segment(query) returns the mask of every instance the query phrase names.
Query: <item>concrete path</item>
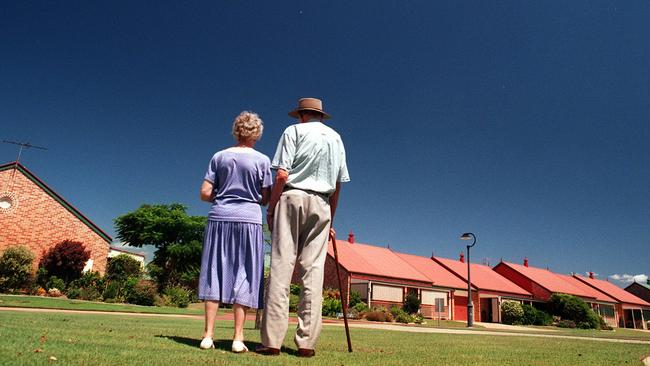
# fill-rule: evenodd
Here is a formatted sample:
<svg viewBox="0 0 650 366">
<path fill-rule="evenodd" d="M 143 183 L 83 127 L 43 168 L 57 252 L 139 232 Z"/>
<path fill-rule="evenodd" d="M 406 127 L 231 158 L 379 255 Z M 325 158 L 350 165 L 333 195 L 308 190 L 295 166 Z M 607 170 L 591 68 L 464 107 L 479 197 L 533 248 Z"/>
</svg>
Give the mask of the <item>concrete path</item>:
<svg viewBox="0 0 650 366">
<path fill-rule="evenodd" d="M 606 338 L 585 337 L 547 334 L 540 334 L 517 332 L 503 332 L 484 330 L 475 330 L 463 328 L 458 329 L 450 328 L 432 328 L 390 324 L 386 323 L 372 323 L 364 321 L 350 321 L 350 328 L 421 333 L 470 335 L 497 336 L 531 337 L 568 339 L 603 342 L 637 344 L 645 344 L 650 345 L 650 341 L 640 340 L 633 340 Z M 203 319 L 203 315 L 161 314 L 118 312 L 75 310 L 50 309 L 40 308 L 24 308 L 0 307 L 0 311 L 28 312 L 41 313 L 60 313 L 83 314 L 117 315 L 143 317 L 155 317 Z M 340 327 L 344 327 L 343 321 L 324 319 L 324 326 Z M 218 315 L 217 320 L 233 320 L 233 313 L 227 313 Z M 296 323 L 296 318 L 290 318 L 290 323 Z"/>
</svg>

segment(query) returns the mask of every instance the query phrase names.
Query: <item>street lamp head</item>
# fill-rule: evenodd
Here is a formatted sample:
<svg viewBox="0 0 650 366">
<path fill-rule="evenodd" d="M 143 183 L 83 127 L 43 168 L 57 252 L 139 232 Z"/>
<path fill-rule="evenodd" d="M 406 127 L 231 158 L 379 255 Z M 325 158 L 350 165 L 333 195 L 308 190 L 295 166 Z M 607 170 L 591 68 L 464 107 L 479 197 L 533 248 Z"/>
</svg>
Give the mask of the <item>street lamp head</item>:
<svg viewBox="0 0 650 366">
<path fill-rule="evenodd" d="M 476 242 L 476 238 L 474 234 L 472 233 L 463 233 L 460 237 L 461 240 L 468 240 L 473 239 L 473 241 L 471 245 L 468 245 L 468 248 L 474 246 Z"/>
</svg>

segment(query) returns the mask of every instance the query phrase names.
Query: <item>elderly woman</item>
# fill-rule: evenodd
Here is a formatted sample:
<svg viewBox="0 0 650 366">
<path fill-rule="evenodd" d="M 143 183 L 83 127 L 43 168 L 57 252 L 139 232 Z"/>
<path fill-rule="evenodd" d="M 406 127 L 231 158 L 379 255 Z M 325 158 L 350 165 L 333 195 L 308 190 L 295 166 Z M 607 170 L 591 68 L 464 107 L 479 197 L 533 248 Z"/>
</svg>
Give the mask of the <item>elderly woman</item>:
<svg viewBox="0 0 650 366">
<path fill-rule="evenodd" d="M 234 333 L 232 347 L 232 352 L 247 352 L 247 348 L 243 342 L 244 338 L 243 329 L 247 308 L 263 308 L 263 276 L 264 246 L 261 205 L 267 205 L 272 181 L 269 158 L 252 148 L 262 135 L 263 123 L 257 114 L 245 111 L 235 118 L 232 133 L 236 141 L 236 145 L 216 153 L 211 159 L 200 190 L 201 200 L 212 202 L 205 234 L 199 283 L 199 298 L 205 301 L 205 328 L 200 348 L 205 349 L 214 348 L 213 337 L 215 316 L 220 303 L 232 304 L 234 312 Z"/>
</svg>

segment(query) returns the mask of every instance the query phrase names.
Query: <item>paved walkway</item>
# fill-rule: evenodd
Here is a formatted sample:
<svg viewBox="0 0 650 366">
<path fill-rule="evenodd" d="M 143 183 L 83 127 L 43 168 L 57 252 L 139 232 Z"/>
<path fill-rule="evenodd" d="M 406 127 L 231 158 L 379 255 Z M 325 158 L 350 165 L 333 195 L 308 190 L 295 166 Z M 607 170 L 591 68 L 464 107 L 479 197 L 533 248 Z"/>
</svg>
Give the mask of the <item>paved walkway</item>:
<svg viewBox="0 0 650 366">
<path fill-rule="evenodd" d="M 453 334 L 464 335 L 476 335 L 530 337 L 548 338 L 569 339 L 590 341 L 635 344 L 645 344 L 650 345 L 650 341 L 606 338 L 585 337 L 561 335 L 532 333 L 479 330 L 475 330 L 463 328 L 456 329 L 452 328 L 435 328 L 421 327 L 383 323 L 372 323 L 364 321 L 350 321 L 350 328 L 367 329 L 421 333 Z M 144 317 L 159 317 L 180 318 L 203 319 L 203 315 L 161 314 L 118 312 L 75 310 L 48 309 L 42 308 L 22 308 L 0 307 L 0 311 L 51 313 L 94 314 L 117 315 Z M 343 321 L 329 319 L 324 319 L 324 325 L 335 327 L 344 327 Z M 218 320 L 232 320 L 234 316 L 230 313 L 222 314 L 217 317 Z M 296 323 L 296 318 L 290 318 L 290 322 Z M 249 316 L 254 315 L 254 313 L 249 313 Z"/>
</svg>

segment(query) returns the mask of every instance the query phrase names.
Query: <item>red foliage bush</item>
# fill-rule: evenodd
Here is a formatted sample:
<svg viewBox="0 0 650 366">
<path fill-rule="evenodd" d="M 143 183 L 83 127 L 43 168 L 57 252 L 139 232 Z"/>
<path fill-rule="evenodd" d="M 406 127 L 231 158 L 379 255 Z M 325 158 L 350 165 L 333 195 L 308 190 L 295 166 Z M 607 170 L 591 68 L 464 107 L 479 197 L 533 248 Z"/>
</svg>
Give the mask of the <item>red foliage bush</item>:
<svg viewBox="0 0 650 366">
<path fill-rule="evenodd" d="M 66 240 L 57 244 L 44 254 L 38 266 L 45 268 L 49 276 L 55 276 L 64 280 L 66 284 L 75 279 L 81 277 L 82 271 L 86 263 L 90 257 L 90 251 L 87 251 L 82 243 L 70 240 Z"/>
</svg>

